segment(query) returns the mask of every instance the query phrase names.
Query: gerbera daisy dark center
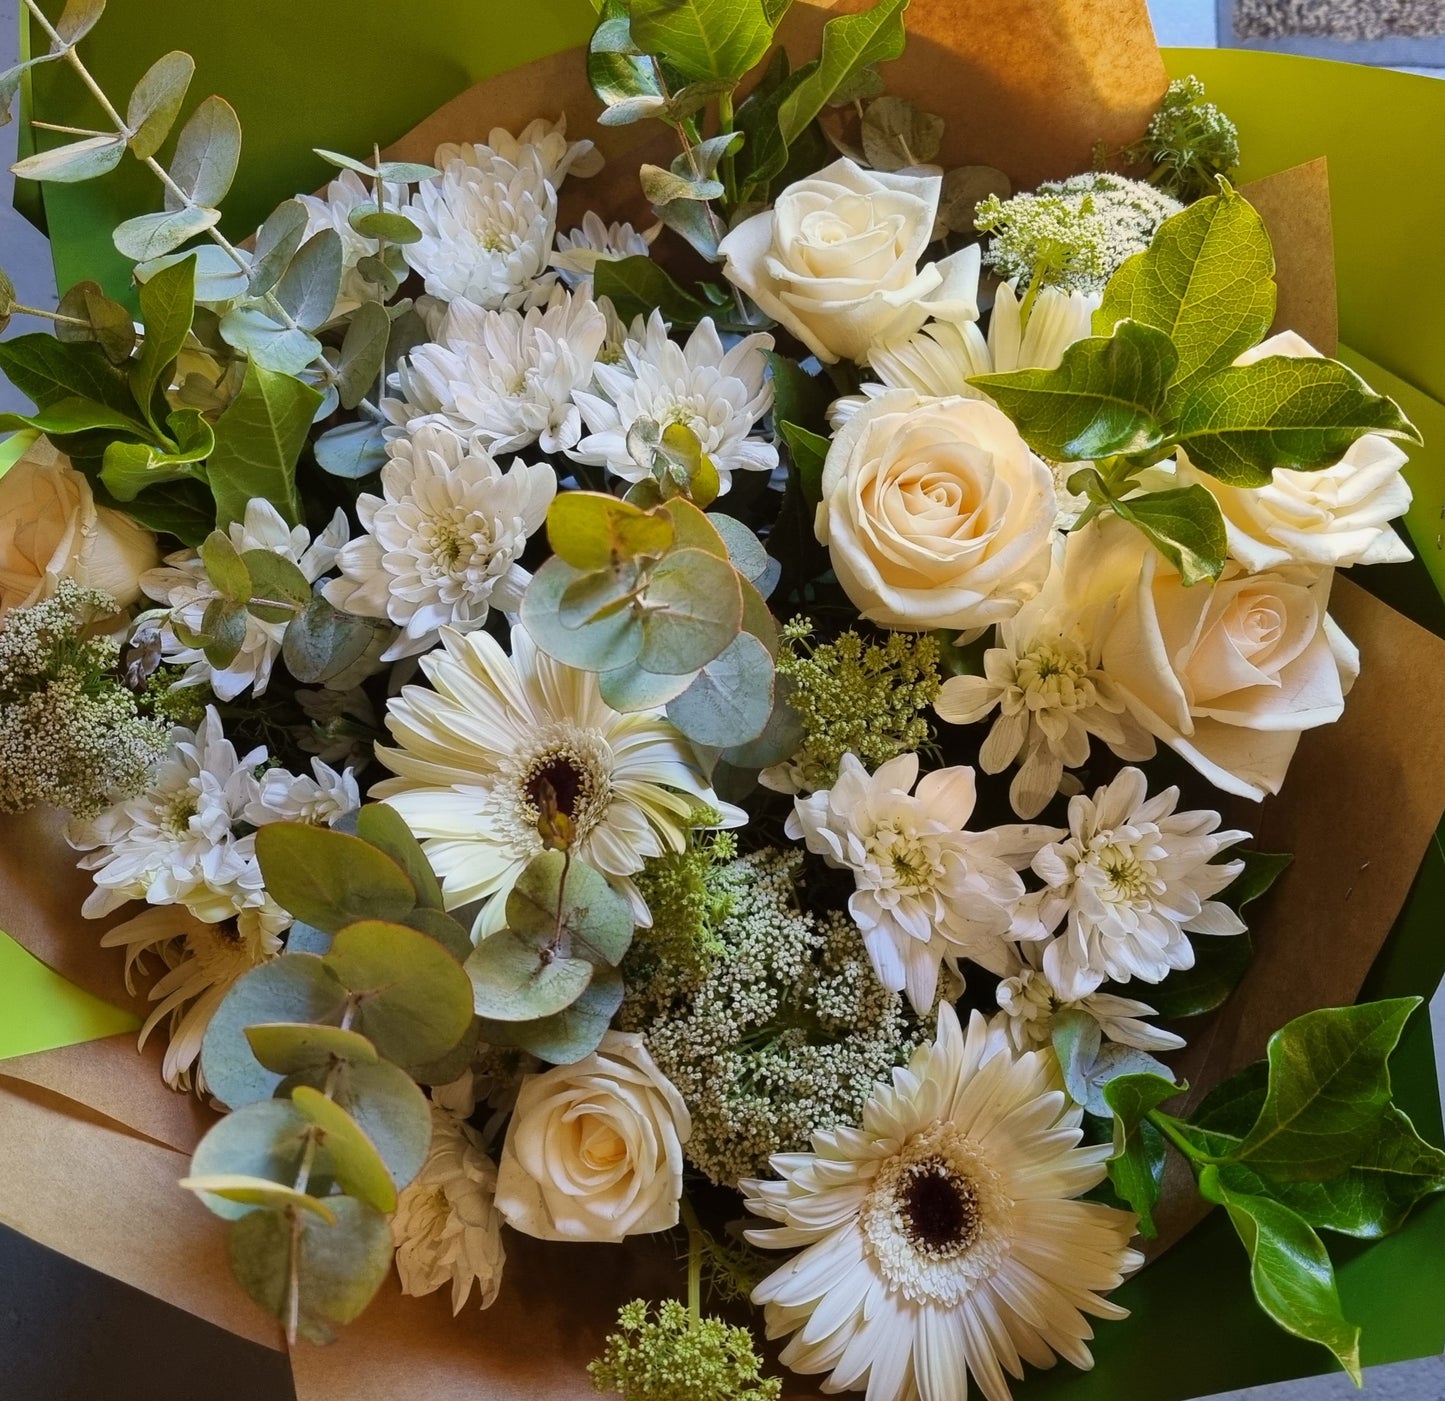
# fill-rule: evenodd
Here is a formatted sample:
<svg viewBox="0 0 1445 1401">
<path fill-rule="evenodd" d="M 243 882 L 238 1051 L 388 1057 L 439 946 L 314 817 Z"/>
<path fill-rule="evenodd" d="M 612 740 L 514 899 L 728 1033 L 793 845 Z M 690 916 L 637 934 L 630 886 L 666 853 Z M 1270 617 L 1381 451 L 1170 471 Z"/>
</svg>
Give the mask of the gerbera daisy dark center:
<svg viewBox="0 0 1445 1401">
<path fill-rule="evenodd" d="M 953 1255 L 965 1249 L 978 1233 L 980 1222 L 977 1195 L 969 1181 L 955 1173 L 942 1158 L 929 1158 L 911 1164 L 897 1192 L 898 1214 L 902 1225 L 915 1246 L 924 1254 L 935 1256 Z"/>
<path fill-rule="evenodd" d="M 589 797 L 590 777 L 568 754 L 555 754 L 548 757 L 534 769 L 525 786 L 526 795 L 538 813 L 551 806 L 571 819 L 577 816 L 579 803 Z"/>
</svg>

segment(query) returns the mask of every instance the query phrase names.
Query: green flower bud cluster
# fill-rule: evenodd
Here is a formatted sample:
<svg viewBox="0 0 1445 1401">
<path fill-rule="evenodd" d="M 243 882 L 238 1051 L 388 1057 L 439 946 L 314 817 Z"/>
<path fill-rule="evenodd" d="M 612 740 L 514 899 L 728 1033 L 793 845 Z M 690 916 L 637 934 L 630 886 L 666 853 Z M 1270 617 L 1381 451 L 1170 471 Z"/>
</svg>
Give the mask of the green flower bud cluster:
<svg viewBox="0 0 1445 1401">
<path fill-rule="evenodd" d="M 1186 203 L 1216 192 L 1218 176 L 1231 177 L 1240 160 L 1239 132 L 1233 121 L 1214 104 L 1206 101 L 1204 85 L 1192 75 L 1172 81 L 1143 138 L 1125 151 L 1126 157 L 1133 162 L 1149 162 L 1155 167 L 1149 183 Z"/>
<path fill-rule="evenodd" d="M 113 637 L 89 635 L 94 624 L 119 612 L 114 598 L 63 578 L 51 599 L 10 612 L 0 633 L 0 810 L 15 812 L 47 804 L 87 817 L 144 789 L 149 766 L 167 748 L 167 725 L 143 714 L 134 694 L 117 678 L 121 644 Z"/>
<path fill-rule="evenodd" d="M 882 643 L 868 642 L 851 629 L 832 642 L 810 647 L 811 622 L 797 617 L 784 628 L 777 669 L 794 683 L 789 702 L 800 717 L 807 739 L 787 766 L 793 787 L 815 791 L 833 786 L 843 754 L 854 753 L 871 771 L 900 753 L 916 751 L 929 742 L 931 732 L 926 716 L 940 690 L 938 641 L 932 634 L 889 633 Z"/>
<path fill-rule="evenodd" d="M 731 1326 L 716 1317 L 694 1317 L 679 1300 L 664 1300 L 652 1317 L 647 1302 L 637 1299 L 619 1310 L 617 1331 L 607 1338 L 604 1352 L 588 1369 L 595 1391 L 621 1394 L 625 1401 L 776 1401 L 781 1395 L 781 1380 L 762 1376 L 763 1362 L 747 1329 Z"/>
</svg>

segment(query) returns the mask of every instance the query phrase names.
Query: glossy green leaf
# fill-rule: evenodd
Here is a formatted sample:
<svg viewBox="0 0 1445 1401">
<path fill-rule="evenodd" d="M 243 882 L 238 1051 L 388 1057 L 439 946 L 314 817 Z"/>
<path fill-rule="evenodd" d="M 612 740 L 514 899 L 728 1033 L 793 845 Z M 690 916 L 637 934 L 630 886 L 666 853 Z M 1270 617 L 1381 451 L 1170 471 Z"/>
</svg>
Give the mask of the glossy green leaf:
<svg viewBox="0 0 1445 1401">
<path fill-rule="evenodd" d="M 777 425 L 791 424 L 806 431 L 812 436 L 826 435 L 828 429 L 827 412 L 836 395 L 829 381 L 823 375 L 811 375 L 796 362 L 774 351 L 766 353 L 773 389 L 773 418 Z"/>
<path fill-rule="evenodd" d="M 1228 547 L 1224 519 L 1217 500 L 1208 489 L 1197 483 L 1190 486 L 1116 500 L 1112 509 L 1138 527 L 1180 574 L 1182 582 L 1187 586 L 1218 578 L 1226 562 Z"/>
<path fill-rule="evenodd" d="M 1259 215 L 1243 197 L 1227 186 L 1223 193 L 1198 201 L 1163 223 L 1149 248 L 1126 261 L 1107 285 L 1101 307 L 1094 314 L 1094 334 L 1108 336 L 1119 321 L 1129 318 L 1158 329 L 1170 338 L 1179 357 L 1170 382 L 1171 392 L 1184 392 L 1261 341 L 1270 329 L 1275 309 L 1274 258 L 1269 236 Z"/>
<path fill-rule="evenodd" d="M 332 1172 L 338 1185 L 349 1195 L 366 1202 L 384 1214 L 394 1211 L 397 1203 L 397 1190 L 379 1153 L 356 1122 L 333 1100 L 311 1086 L 299 1085 L 292 1090 L 291 1102 L 321 1133 L 321 1142 L 331 1158 Z"/>
<path fill-rule="evenodd" d="M 159 59 L 150 67 L 133 90 L 126 113 L 126 125 L 131 131 L 130 148 L 133 155 L 142 160 L 157 154 L 170 132 L 179 114 L 195 70 L 195 63 L 190 55 L 181 51 L 172 51 Z"/>
<path fill-rule="evenodd" d="M 416 906 L 416 891 L 409 876 L 397 862 L 364 839 L 328 828 L 293 822 L 277 822 L 260 827 L 255 836 L 256 853 L 269 896 L 294 916 L 333 935 L 347 926 L 366 919 L 397 920 Z"/>
<path fill-rule="evenodd" d="M 357 1032 L 326 1024 L 296 1023 L 263 1023 L 245 1028 L 245 1036 L 257 1061 L 266 1069 L 282 1076 L 317 1070 L 325 1072 L 337 1061 L 375 1063 L 378 1057 L 374 1046 Z"/>
<path fill-rule="evenodd" d="M 1419 998 L 1401 998 L 1344 1008 L 1322 1009 L 1293 1020 L 1269 1039 L 1269 1088 L 1258 1118 L 1234 1155 L 1237 1161 L 1266 1176 L 1305 1181 L 1326 1179 L 1352 1163 L 1375 1130 L 1391 1097 L 1388 1059 L 1410 1014 L 1419 1004 Z"/>
<path fill-rule="evenodd" d="M 644 254 L 618 259 L 603 259 L 597 263 L 594 273 L 595 296 L 609 298 L 622 321 L 629 322 L 637 316 L 648 316 L 654 308 L 660 310 L 665 318 L 676 326 L 692 326 L 709 314 L 707 305 L 680 287 L 657 262 Z"/>
<path fill-rule="evenodd" d="M 829 438 L 800 427 L 794 423 L 784 421 L 779 424 L 779 431 L 787 445 L 792 459 L 799 487 L 808 506 L 816 506 L 822 500 L 822 475 L 829 447 Z"/>
<path fill-rule="evenodd" d="M 631 38 L 645 53 L 663 56 L 670 67 L 688 81 L 738 79 L 760 61 L 771 45 L 773 28 L 762 0 L 630 0 Z"/>
<path fill-rule="evenodd" d="M 1243 860 L 1244 865 L 1239 874 L 1221 894 L 1221 899 L 1233 909 L 1239 911 L 1268 892 L 1293 862 L 1292 853 L 1269 853 L 1236 848 L 1228 853 L 1230 858 Z"/>
<path fill-rule="evenodd" d="M 421 845 L 397 810 L 385 803 L 375 802 L 363 806 L 357 816 L 356 835 L 389 856 L 406 874 L 414 889 L 417 903 L 424 908 L 437 911 L 445 909 L 441 887 Z"/>
<path fill-rule="evenodd" d="M 197 1147 L 191 1163 L 191 1179 L 202 1183 L 227 1178 L 240 1178 L 264 1184 L 291 1186 L 297 1179 L 310 1136 L 310 1123 L 289 1101 L 265 1099 L 243 1105 L 211 1126 Z M 196 1186 L 201 1202 L 224 1219 L 238 1219 L 266 1202 Z M 313 1157 L 313 1177 L 323 1183 L 329 1170 L 328 1156 Z"/>
<path fill-rule="evenodd" d="M 637 660 L 647 670 L 660 673 L 679 673 L 697 671 L 722 654 L 739 632 L 742 616 L 742 598 L 737 575 L 731 564 L 699 549 L 677 549 L 669 553 L 652 571 L 646 592 L 646 609 L 641 618 L 642 645 Z"/>
<path fill-rule="evenodd" d="M 1056 370 L 1032 369 L 970 377 L 969 383 L 987 393 L 1013 421 L 1034 452 L 1055 461 L 1091 460 L 1145 452 L 1165 441 L 1165 395 L 1178 359 L 1166 334 L 1137 321 L 1122 321 L 1108 338 L 1090 337 L 1070 345 Z"/>
<path fill-rule="evenodd" d="M 798 70 L 798 80 L 779 106 L 779 128 L 785 145 L 791 147 L 816 118 L 838 90 L 852 81 L 861 70 L 901 56 L 906 40 L 903 16 L 910 0 L 881 0 L 861 13 L 836 16 L 824 26 L 820 58 Z"/>
<path fill-rule="evenodd" d="M 472 1019 L 472 996 L 467 976 L 448 950 L 434 940 L 406 926 L 373 917 L 347 926 L 336 933 L 325 961 L 358 1003 L 355 1025 L 386 1058 L 403 1065 L 429 1062 L 443 1055 L 462 1038 Z"/>
<path fill-rule="evenodd" d="M 133 417 L 91 400 L 68 396 L 54 402 L 32 415 L 8 414 L 0 415 L 0 432 L 30 428 L 51 435 L 61 435 L 107 429 L 126 434 L 146 434 L 148 430 Z M 122 446 L 119 442 L 107 446 Z"/>
<path fill-rule="evenodd" d="M 100 345 L 90 342 L 64 342 L 43 333 L 31 333 L 0 342 L 0 372 L 42 410 L 69 398 L 99 404 L 119 417 L 133 423 L 143 433 L 125 375 L 112 365 Z"/>
<path fill-rule="evenodd" d="M 728 750 L 759 738 L 773 714 L 774 670 L 772 659 L 763 643 L 749 632 L 742 632 L 716 657 L 704 665 L 689 687 L 665 707 L 668 718 L 681 733 L 696 743 Z"/>
<path fill-rule="evenodd" d="M 1232 1191 L 1220 1181 L 1217 1169 L 1206 1167 L 1200 1175 L 1200 1189 L 1205 1198 L 1224 1206 L 1251 1260 L 1251 1280 L 1257 1300 L 1266 1313 L 1289 1333 L 1326 1346 L 1358 1385 L 1362 1384 L 1359 1350 L 1360 1329 L 1343 1319 L 1331 1261 L 1317 1235 L 1294 1211 L 1270 1199 Z"/>
<path fill-rule="evenodd" d="M 1313 470 L 1336 464 L 1359 438 L 1368 432 L 1418 442 L 1421 436 L 1392 399 L 1374 394 L 1360 377 L 1340 363 L 1322 358 L 1273 356 L 1248 365 L 1226 367 L 1196 384 L 1179 405 L 1176 436 L 1194 466 L 1230 485 L 1248 487 L 1268 485 L 1274 469 Z"/>
<path fill-rule="evenodd" d="M 565 665 L 593 671 L 609 670 L 632 663 L 641 649 L 643 637 L 640 621 L 629 609 L 578 628 L 565 627 L 560 618 L 562 596 L 582 577 L 582 573 L 555 556 L 547 560 L 532 578 L 522 601 L 521 619 L 537 646 Z"/>
<path fill-rule="evenodd" d="M 1198 937 L 1193 940 L 1195 958 L 1192 968 L 1172 971 L 1164 981 L 1148 989 L 1148 1002 L 1165 1020 L 1203 1015 L 1221 1006 L 1247 971 L 1252 961 L 1253 947 L 1250 936 L 1246 933 L 1227 937 Z"/>
<path fill-rule="evenodd" d="M 506 901 L 507 927 L 538 945 L 551 945 L 561 956 L 585 958 L 596 965 L 619 965 L 632 940 L 633 920 L 629 903 L 613 889 L 604 876 L 583 861 L 558 851 L 546 851 L 533 858 L 518 878 Z"/>
<path fill-rule="evenodd" d="M 233 108 L 222 97 L 211 95 L 202 101 L 182 128 L 169 169 L 169 174 L 184 198 L 167 188 L 165 202 L 167 210 L 178 210 L 190 204 L 210 209 L 218 207 L 229 191 L 238 167 L 242 139 L 240 123 Z"/>
<path fill-rule="evenodd" d="M 291 377 L 271 371 L 253 362 L 247 366 L 241 389 L 215 425 L 216 441 L 207 472 L 216 501 L 218 526 L 242 519 L 248 502 L 260 497 L 270 502 L 288 523 L 297 524 L 301 515 L 295 480 L 296 465 L 321 398 L 319 392 Z"/>
<path fill-rule="evenodd" d="M 38 152 L 13 164 L 10 169 L 16 179 L 58 183 L 80 183 L 107 173 L 118 165 L 126 149 L 124 139 L 119 136 L 96 136 Z"/>
<path fill-rule="evenodd" d="M 150 277 L 139 289 L 138 298 L 145 332 L 139 357 L 130 368 L 129 381 L 136 402 L 147 416 L 153 413 L 152 402 L 158 391 L 168 387 L 175 362 L 190 333 L 195 311 L 194 288 L 196 263 L 193 256 L 179 260 Z"/>
<path fill-rule="evenodd" d="M 1162 1138 L 1146 1116 L 1158 1106 L 1182 1092 L 1185 1087 L 1157 1074 L 1124 1074 L 1109 1080 L 1102 1090 L 1103 1102 L 1113 1114 L 1113 1136 L 1114 1152 L 1109 1164 L 1110 1179 L 1119 1194 L 1139 1216 L 1141 1233 L 1151 1237 L 1156 1233 L 1152 1211 L 1159 1198 L 1164 1159 Z"/>
<path fill-rule="evenodd" d="M 552 955 L 534 939 L 504 928 L 481 941 L 465 964 L 472 985 L 474 1010 L 481 1016 L 503 1022 L 522 1022 L 552 1015 L 576 1001 L 594 977 L 594 965 L 585 959 Z"/>
</svg>

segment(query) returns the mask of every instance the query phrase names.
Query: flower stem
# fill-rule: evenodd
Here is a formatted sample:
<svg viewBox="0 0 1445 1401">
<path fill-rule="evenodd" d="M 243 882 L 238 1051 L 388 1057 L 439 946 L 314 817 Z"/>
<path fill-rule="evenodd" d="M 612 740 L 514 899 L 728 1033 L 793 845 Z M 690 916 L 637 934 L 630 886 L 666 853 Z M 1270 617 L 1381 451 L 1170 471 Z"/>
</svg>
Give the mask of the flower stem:
<svg viewBox="0 0 1445 1401">
<path fill-rule="evenodd" d="M 701 1275 L 704 1233 L 691 1203 L 685 1195 L 680 1200 L 681 1215 L 689 1236 L 688 1265 L 688 1308 L 691 1319 L 695 1322 L 701 1321 Z"/>
</svg>

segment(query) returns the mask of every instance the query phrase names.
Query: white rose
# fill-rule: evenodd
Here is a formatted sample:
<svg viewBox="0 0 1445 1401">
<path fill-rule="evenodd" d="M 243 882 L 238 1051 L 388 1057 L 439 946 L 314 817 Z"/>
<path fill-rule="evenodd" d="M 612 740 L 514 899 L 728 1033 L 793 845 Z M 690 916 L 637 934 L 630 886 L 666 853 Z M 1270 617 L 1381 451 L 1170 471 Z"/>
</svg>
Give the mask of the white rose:
<svg viewBox="0 0 1445 1401">
<path fill-rule="evenodd" d="M 1246 573 L 1231 563 L 1217 584 L 1184 586 L 1179 576 L 1134 527 L 1113 516 L 1101 517 L 1068 538 L 1063 595 L 1081 610 L 1100 603 L 1101 665 L 1138 721 L 1224 791 L 1257 800 L 1279 790 L 1302 731 L 1338 721 L 1359 667 L 1358 652 L 1326 613 L 1333 570 L 1294 564 L 1261 573 Z"/>
<path fill-rule="evenodd" d="M 1031 453 L 1008 418 L 991 404 L 966 398 L 928 399 L 909 390 L 895 390 L 871 400 L 837 432 L 826 459 L 815 531 L 827 548 L 840 583 L 866 619 L 882 626 L 907 630 L 984 628 L 1011 616 L 1040 590 L 1049 572 L 1056 502 L 1053 478 L 1047 464 Z"/>
<path fill-rule="evenodd" d="M 918 265 L 931 239 L 942 186 L 941 176 L 867 171 L 845 158 L 785 189 L 771 208 L 740 223 L 719 245 L 728 278 L 751 296 L 761 309 L 801 339 L 824 363 L 847 359 L 865 363 L 871 347 L 907 339 L 932 315 L 955 320 L 975 320 L 978 315 L 976 299 L 980 254 L 977 244 L 922 268 Z"/>
<path fill-rule="evenodd" d="M 1399 562 L 1412 558 L 1409 549 L 1388 524 L 1406 512 L 1413 496 L 1402 472 L 1408 456 L 1393 442 L 1380 434 L 1366 434 L 1354 443 L 1338 463 L 1315 472 L 1275 468 L 1270 484 L 1256 489 L 1231 487 L 1196 469 L 1181 451 L 1177 476 L 1181 485 L 1200 483 L 1216 497 L 1224 517 L 1230 556 L 1254 572 L 1294 562 L 1331 566 Z M 1285 331 L 1246 352 L 1233 363 L 1244 366 L 1269 356 L 1318 357 L 1319 353 L 1297 333 Z"/>
<path fill-rule="evenodd" d="M 140 594 L 139 576 L 159 562 L 155 536 L 121 512 L 96 504 L 89 481 L 43 437 L 0 478 L 0 619 L 14 608 L 25 607 L 51 596 L 61 578 L 70 577 L 83 588 L 100 590 L 112 595 L 123 608 L 135 602 Z"/>
<path fill-rule="evenodd" d="M 669 1229 L 677 1223 L 682 1185 L 682 1146 L 691 1132 L 690 1114 L 677 1090 L 658 1069 L 637 1033 L 608 1032 L 597 1051 L 573 1065 L 557 1067 L 524 1080 L 502 1153 L 496 1196 L 497 1208 L 512 1227 L 542 1240 L 615 1241 L 627 1236 Z"/>
</svg>

